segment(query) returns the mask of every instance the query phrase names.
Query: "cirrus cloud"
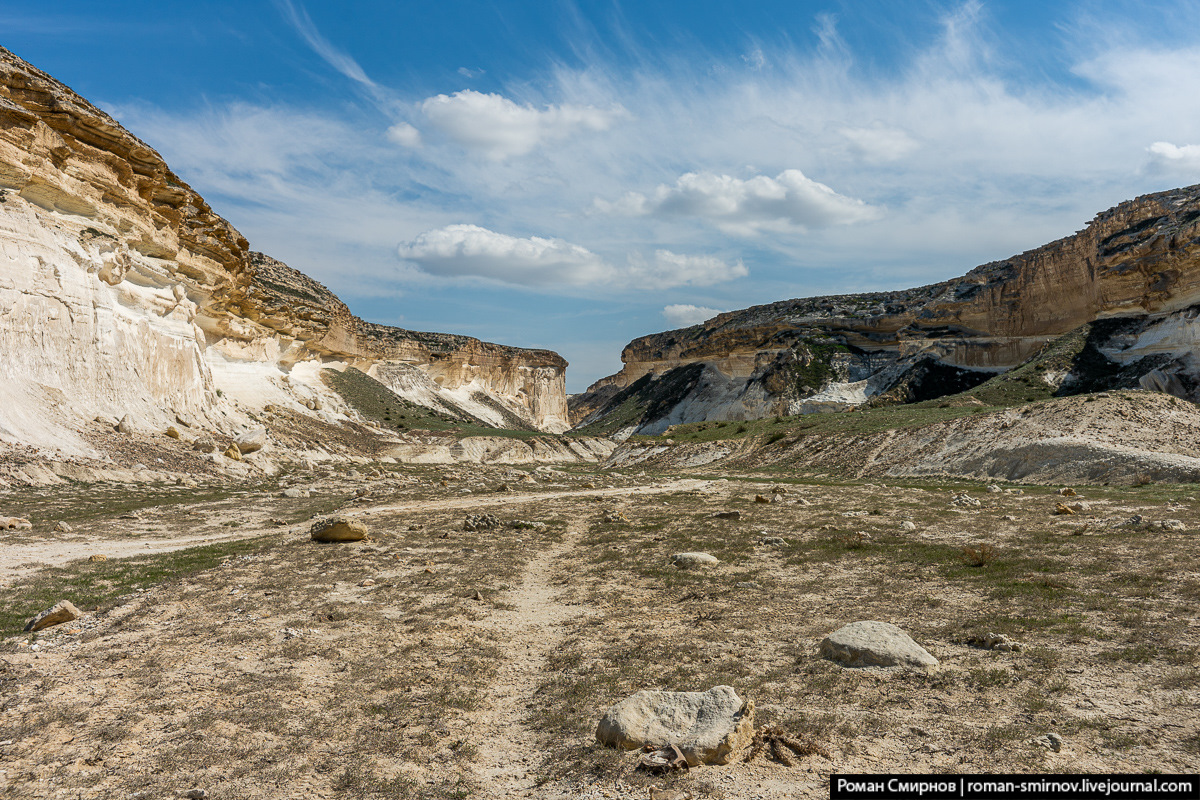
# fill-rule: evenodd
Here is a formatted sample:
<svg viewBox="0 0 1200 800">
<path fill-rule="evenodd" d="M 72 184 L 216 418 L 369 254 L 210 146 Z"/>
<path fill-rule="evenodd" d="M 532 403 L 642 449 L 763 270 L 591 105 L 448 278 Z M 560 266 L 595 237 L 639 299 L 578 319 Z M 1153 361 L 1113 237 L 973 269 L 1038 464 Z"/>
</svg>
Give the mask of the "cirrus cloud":
<svg viewBox="0 0 1200 800">
<path fill-rule="evenodd" d="M 462 90 L 451 95 L 441 94 L 426 99 L 420 103 L 419 108 L 431 125 L 451 140 L 468 149 L 479 150 L 494 161 L 527 154 L 543 143 L 562 140 L 581 132 L 598 132 L 606 130 L 628 113 L 619 105 L 607 109 L 573 104 L 549 105 L 542 110 L 530 105 L 521 105 L 499 94 Z"/>
<path fill-rule="evenodd" d="M 705 172 L 689 172 L 679 177 L 673 186 L 659 185 L 650 196 L 635 192 L 628 193 L 614 204 L 598 199 L 595 204 L 601 211 L 633 215 L 692 217 L 707 221 L 725 232 L 740 235 L 754 235 L 767 230 L 778 231 L 799 230 L 873 220 L 881 214 L 880 210 L 860 200 L 841 195 L 825 184 L 812 180 L 796 169 L 787 169 L 774 178 L 761 175 L 745 179 Z"/>
<path fill-rule="evenodd" d="M 677 254 L 661 248 L 648 257 L 636 252 L 629 254 L 624 264 L 614 264 L 584 247 L 556 238 L 516 237 L 471 224 L 456 224 L 425 232 L 398 248 L 400 257 L 415 264 L 427 275 L 445 278 L 482 279 L 520 286 L 551 290 L 564 287 L 665 288 L 690 285 L 705 286 L 749 275 L 741 259 L 729 264 L 714 256 Z"/>
</svg>

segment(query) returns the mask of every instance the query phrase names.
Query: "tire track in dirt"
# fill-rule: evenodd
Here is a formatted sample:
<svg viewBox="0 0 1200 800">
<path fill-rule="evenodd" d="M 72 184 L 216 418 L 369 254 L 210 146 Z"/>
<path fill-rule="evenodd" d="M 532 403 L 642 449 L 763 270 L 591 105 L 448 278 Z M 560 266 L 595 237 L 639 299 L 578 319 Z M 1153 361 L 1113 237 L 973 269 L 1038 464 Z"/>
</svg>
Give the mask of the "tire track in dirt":
<svg viewBox="0 0 1200 800">
<path fill-rule="evenodd" d="M 534 773 L 538 754 L 538 734 L 525 722 L 528 707 L 534 702 L 534 695 L 543 678 L 547 658 L 565 639 L 564 626 L 583 617 L 583 605 L 568 605 L 563 599 L 566 587 L 553 584 L 558 564 L 576 549 L 587 524 L 577 520 L 570 523 L 561 541 L 541 551 L 528 564 L 518 587 L 502 594 L 498 599 L 511 608 L 495 609 L 476 624 L 479 629 L 498 638 L 504 652 L 498 672 L 492 683 L 488 705 L 482 712 L 474 729 L 478 754 L 475 763 L 476 775 L 487 798 L 504 798 L 534 795 L 537 786 Z"/>
<path fill-rule="evenodd" d="M 17 579 L 41 567 L 58 566 L 99 553 L 114 558 L 160 554 L 203 545 L 244 540 L 274 533 L 285 533 L 286 529 L 273 526 L 254 526 L 228 532 L 215 532 L 176 538 L 143 538 L 91 536 L 85 539 L 46 540 L 11 544 L 0 550 L 0 587 L 7 586 Z M 433 511 L 449 509 L 487 507 L 580 497 L 610 497 L 692 490 L 708 485 L 710 480 L 685 479 L 649 486 L 518 494 L 506 494 L 484 497 L 473 496 L 435 500 L 426 500 L 395 504 L 356 507 L 335 512 L 368 519 L 372 514 L 399 511 Z"/>
</svg>

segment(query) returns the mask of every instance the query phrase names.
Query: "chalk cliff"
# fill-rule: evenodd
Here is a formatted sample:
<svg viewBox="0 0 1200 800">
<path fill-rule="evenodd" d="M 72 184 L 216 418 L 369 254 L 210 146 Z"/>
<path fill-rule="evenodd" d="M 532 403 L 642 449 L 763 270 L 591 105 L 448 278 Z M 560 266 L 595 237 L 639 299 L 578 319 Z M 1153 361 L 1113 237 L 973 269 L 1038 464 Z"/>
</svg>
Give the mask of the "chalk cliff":
<svg viewBox="0 0 1200 800">
<path fill-rule="evenodd" d="M 958 279 L 903 291 L 797 299 L 721 314 L 701 325 L 638 338 L 624 348 L 621 372 L 601 380 L 571 402 L 574 422 L 596 426 L 618 406 L 646 396 L 662 376 L 687 367 L 701 367 L 669 403 L 658 397 L 659 414 L 623 421 L 626 431 L 659 432 L 671 424 L 709 419 L 740 419 L 841 408 L 898 391 L 909 400 L 965 389 L 1022 362 L 1055 339 L 1094 320 L 1123 319 L 1138 326 L 1102 344 L 1106 357 L 1122 365 L 1157 353 L 1156 368 L 1188 385 L 1200 372 L 1191 355 L 1200 335 L 1195 319 L 1200 301 L 1200 185 L 1141 197 L 1101 213 L 1081 232 L 1020 255 L 977 267 Z"/>
<path fill-rule="evenodd" d="M 472 421 L 560 432 L 568 427 L 563 374 L 567 363 L 555 353 L 489 344 L 469 337 L 408 331 L 364 322 L 322 285 L 251 248 L 247 240 L 174 173 L 157 153 L 103 112 L 48 75 L 0 47 L 0 353 L 0 443 L 87 457 L 99 456 L 88 428 L 96 417 L 119 419 L 127 414 L 141 426 L 160 431 L 178 416 L 197 420 L 207 428 L 235 432 L 268 405 L 336 422 L 349 409 L 320 377 L 321 369 L 355 367 L 380 378 L 402 394 L 418 383 L 411 399 Z"/>
</svg>

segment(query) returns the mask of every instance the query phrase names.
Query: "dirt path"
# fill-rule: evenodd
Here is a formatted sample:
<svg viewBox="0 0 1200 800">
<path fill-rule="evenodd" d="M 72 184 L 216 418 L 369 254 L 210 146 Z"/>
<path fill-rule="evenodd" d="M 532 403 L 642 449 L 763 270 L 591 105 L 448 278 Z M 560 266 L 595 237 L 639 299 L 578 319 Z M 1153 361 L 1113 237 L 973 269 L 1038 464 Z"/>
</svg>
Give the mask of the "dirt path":
<svg viewBox="0 0 1200 800">
<path fill-rule="evenodd" d="M 273 526 L 263 527 L 245 527 L 225 532 L 165 539 L 161 537 L 141 538 L 93 536 L 83 539 L 74 536 L 6 545 L 0 552 L 0 587 L 7 586 L 20 577 L 44 566 L 57 566 L 100 553 L 111 559 L 170 552 L 200 545 L 248 539 L 283 530 Z M 684 479 L 651 486 L 517 494 L 504 494 L 418 501 L 397 504 L 355 507 L 344 512 L 352 515 L 367 518 L 377 513 L 412 510 L 433 511 L 443 509 L 472 508 L 520 504 L 555 499 L 596 496 L 611 497 L 693 490 L 708 485 L 710 480 Z"/>
<path fill-rule="evenodd" d="M 535 692 L 546 674 L 543 669 L 548 656 L 564 639 L 563 627 L 583 614 L 582 606 L 565 604 L 561 597 L 563 589 L 554 587 L 556 564 L 576 549 L 583 532 L 583 524 L 575 521 L 568 528 L 562 540 L 539 553 L 527 566 L 520 586 L 500 596 L 500 600 L 511 606 L 511 610 L 496 610 L 477 623 L 480 628 L 499 637 L 504 652 L 502 664 L 494 681 L 488 707 L 483 711 L 475 728 L 478 776 L 488 798 L 533 797 L 537 786 L 534 773 L 538 752 L 537 734 L 524 722 Z"/>
</svg>

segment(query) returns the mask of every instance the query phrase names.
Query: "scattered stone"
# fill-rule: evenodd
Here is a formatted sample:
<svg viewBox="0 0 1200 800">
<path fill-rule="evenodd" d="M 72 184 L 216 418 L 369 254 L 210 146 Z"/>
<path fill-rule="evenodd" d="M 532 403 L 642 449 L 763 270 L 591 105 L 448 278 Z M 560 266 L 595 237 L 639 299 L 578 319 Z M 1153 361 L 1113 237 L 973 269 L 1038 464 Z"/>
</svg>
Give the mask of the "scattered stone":
<svg viewBox="0 0 1200 800">
<path fill-rule="evenodd" d="M 750 590 L 759 590 L 763 587 L 755 581 L 743 581 L 735 583 L 735 588 Z"/>
<path fill-rule="evenodd" d="M 859 621 L 847 625 L 832 633 L 821 642 L 819 652 L 821 656 L 850 667 L 884 666 L 908 666 L 925 669 L 936 668 L 939 661 L 904 632 L 893 624 L 877 621 Z"/>
<path fill-rule="evenodd" d="M 179 430 L 174 426 L 168 426 L 165 432 L 165 435 L 170 438 L 177 440 L 181 438 L 181 434 Z"/>
<path fill-rule="evenodd" d="M 242 455 L 236 444 L 231 444 L 224 453 L 225 457 L 231 460 L 240 462 L 242 459 Z"/>
<path fill-rule="evenodd" d="M 912 521 L 906 520 L 900 523 L 900 529 L 906 531 L 914 531 L 918 528 Z"/>
<path fill-rule="evenodd" d="M 1002 493 L 1002 487 L 995 484 L 991 484 L 986 487 L 986 490 L 990 493 Z"/>
<path fill-rule="evenodd" d="M 765 536 L 760 539 L 760 544 L 768 546 L 786 546 L 787 542 L 784 538 L 776 536 Z"/>
<path fill-rule="evenodd" d="M 1048 733 L 1046 735 L 1032 739 L 1030 743 L 1050 750 L 1054 752 L 1060 752 L 1063 745 L 1063 739 L 1058 733 Z"/>
<path fill-rule="evenodd" d="M 1074 497 L 1078 496 L 1076 491 L 1073 488 L 1067 487 L 1059 490 L 1058 493 L 1060 496 L 1069 497 Z"/>
<path fill-rule="evenodd" d="M 603 521 L 609 524 L 624 523 L 628 523 L 629 521 L 623 511 L 616 511 L 614 512 L 606 512 L 603 517 Z"/>
<path fill-rule="evenodd" d="M 1000 519 L 1007 522 L 1014 522 L 1018 519 L 1013 515 L 1009 514 L 1007 515 L 1003 515 Z"/>
<path fill-rule="evenodd" d="M 53 528 L 53 532 L 65 533 L 69 533 L 73 530 L 70 525 L 63 521 L 57 521 Z"/>
<path fill-rule="evenodd" d="M 375 581 L 372 579 L 366 579 L 358 583 L 358 587 L 370 587 L 375 585 Z"/>
<path fill-rule="evenodd" d="M 106 555 L 100 554 L 94 554 L 88 557 L 88 562 L 104 562 L 108 560 Z"/>
<path fill-rule="evenodd" d="M 314 541 L 323 542 L 345 542 L 360 541 L 366 537 L 368 530 L 366 525 L 360 521 L 344 516 L 339 515 L 321 519 L 314 523 L 311 529 L 311 537 Z"/>
<path fill-rule="evenodd" d="M 977 507 L 981 506 L 981 501 L 965 492 L 961 492 L 954 495 L 950 502 L 951 505 L 957 507 Z"/>
<path fill-rule="evenodd" d="M 754 502 L 756 503 L 767 504 L 771 503 L 770 499 L 763 495 L 759 494 L 760 495 L 756 495 Z"/>
<path fill-rule="evenodd" d="M 488 513 L 470 514 L 465 518 L 463 525 L 463 530 L 468 531 L 477 531 L 493 529 L 500 526 L 500 521 L 495 515 Z"/>
<path fill-rule="evenodd" d="M 217 452 L 218 446 L 212 438 L 207 436 L 200 436 L 192 443 L 192 449 L 199 452 L 208 453 Z"/>
<path fill-rule="evenodd" d="M 281 496 L 285 498 L 305 498 L 310 497 L 310 492 L 294 487 L 290 487 L 282 491 Z"/>
<path fill-rule="evenodd" d="M 683 569 L 706 566 L 718 563 L 718 559 L 710 554 L 702 552 L 686 552 L 674 554 L 672 559 L 676 566 Z"/>
<path fill-rule="evenodd" d="M 118 423 L 115 428 L 117 432 L 124 434 L 132 434 L 134 430 L 134 422 L 130 414 L 126 414 Z"/>
<path fill-rule="evenodd" d="M 61 600 L 52 607 L 41 612 L 27 622 L 24 631 L 31 632 L 78 619 L 81 615 L 79 611 L 73 604 L 66 600 Z"/>
<path fill-rule="evenodd" d="M 267 443 L 267 430 L 264 428 L 259 428 L 241 434 L 235 438 L 234 442 L 241 454 L 249 454 L 263 449 Z"/>
<path fill-rule="evenodd" d="M 1056 515 L 1076 515 L 1086 512 L 1089 508 L 1088 504 L 1080 502 L 1070 504 L 1058 503 L 1053 513 Z"/>
<path fill-rule="evenodd" d="M 981 636 L 969 636 L 965 641 L 967 645 L 987 650 L 995 650 L 1003 652 L 1019 652 L 1022 648 L 1021 644 L 1002 634 L 988 633 Z"/>
<path fill-rule="evenodd" d="M 705 764 L 728 764 L 752 739 L 754 731 L 754 706 L 752 701 L 742 701 L 731 686 L 717 686 L 705 692 L 640 691 L 609 708 L 599 722 L 596 733 L 597 740 L 602 744 L 628 750 L 650 745 L 656 748 L 671 745 L 677 747 L 690 767 Z"/>
<path fill-rule="evenodd" d="M 0 517 L 0 529 L 13 530 L 27 530 L 32 529 L 32 525 L 29 519 L 13 517 Z"/>
</svg>

